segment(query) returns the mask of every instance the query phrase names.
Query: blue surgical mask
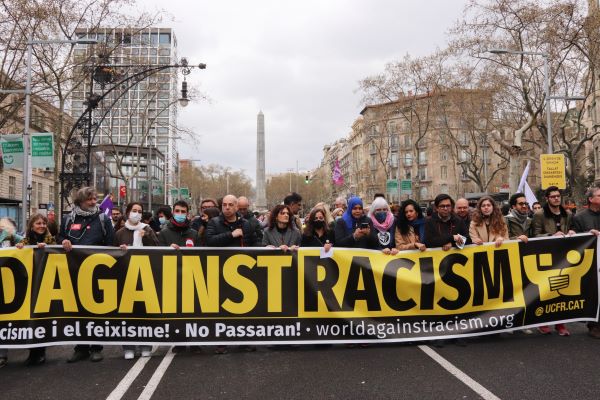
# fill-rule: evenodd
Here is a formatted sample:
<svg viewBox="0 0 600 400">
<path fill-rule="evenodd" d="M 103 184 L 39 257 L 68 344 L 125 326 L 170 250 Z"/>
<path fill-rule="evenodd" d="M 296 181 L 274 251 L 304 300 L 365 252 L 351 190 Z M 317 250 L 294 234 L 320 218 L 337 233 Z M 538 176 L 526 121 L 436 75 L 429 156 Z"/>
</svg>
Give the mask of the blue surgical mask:
<svg viewBox="0 0 600 400">
<path fill-rule="evenodd" d="M 174 218 L 177 223 L 182 223 L 186 221 L 186 215 L 184 214 L 174 214 Z"/>
<path fill-rule="evenodd" d="M 386 222 L 385 221 L 387 217 L 387 212 L 376 212 L 374 215 L 376 220 L 380 223 Z"/>
<path fill-rule="evenodd" d="M 162 226 L 163 225 L 166 223 L 166 218 L 164 217 L 159 217 L 159 222 Z"/>
</svg>

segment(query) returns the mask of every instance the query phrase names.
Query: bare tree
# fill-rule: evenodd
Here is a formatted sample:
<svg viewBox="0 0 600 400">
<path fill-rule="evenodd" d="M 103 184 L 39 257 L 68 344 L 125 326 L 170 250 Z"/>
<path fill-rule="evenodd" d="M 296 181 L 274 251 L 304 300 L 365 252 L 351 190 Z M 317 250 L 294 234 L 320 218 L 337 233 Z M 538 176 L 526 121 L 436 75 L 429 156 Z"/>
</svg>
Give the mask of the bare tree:
<svg viewBox="0 0 600 400">
<path fill-rule="evenodd" d="M 544 117 L 549 111 L 546 105 L 545 78 L 549 79 L 550 95 L 571 96 L 589 93 L 589 86 L 583 84 L 582 75 L 587 74 L 586 66 L 590 59 L 585 52 L 589 39 L 584 28 L 586 22 L 583 5 L 578 0 L 565 0 L 548 2 L 529 0 L 472 0 L 465 10 L 465 16 L 452 31 L 453 39 L 450 49 L 458 55 L 474 57 L 477 61 L 475 73 L 481 82 L 488 82 L 488 88 L 495 93 L 494 99 L 496 128 L 494 138 L 509 154 L 509 180 L 511 189 L 515 190 L 521 173 L 523 159 L 531 155 L 527 148 L 527 143 L 539 155 L 547 144 L 547 125 Z M 532 52 L 537 54 L 491 54 L 486 50 L 499 48 L 519 52 Z M 558 145 L 557 150 L 563 153 L 566 149 L 555 135 L 552 140 Z M 544 71 L 544 58 L 538 54 L 546 54 L 549 65 L 548 77 Z M 557 114 L 553 114 L 552 122 L 556 122 Z M 588 134 L 582 141 L 592 140 Z M 577 68 L 569 67 L 573 62 Z"/>
<path fill-rule="evenodd" d="M 133 5 L 133 0 L 85 0 L 81 1 L 67 0 L 1 0 L 0 5 L 0 15 L 4 16 L 0 24 L 2 32 L 11 32 L 8 36 L 0 35 L 0 46 L 10 50 L 14 55 L 6 57 L 4 67 L 8 64 L 14 72 L 12 81 L 23 81 L 26 45 L 28 39 L 77 39 L 76 32 L 80 29 L 96 30 L 102 26 L 121 27 L 133 27 L 137 29 L 148 26 L 158 21 L 158 17 L 142 12 L 133 17 L 124 13 L 124 8 Z M 32 47 L 34 61 L 33 66 L 33 92 L 55 105 L 59 111 L 58 117 L 53 123 L 56 150 L 55 157 L 55 199 L 57 199 L 59 187 L 58 180 L 60 158 L 64 144 L 64 135 L 68 132 L 70 127 L 65 127 L 63 114 L 67 109 L 67 100 L 73 91 L 80 87 L 89 76 L 75 72 L 82 66 L 96 61 L 96 54 L 92 48 L 79 57 L 74 57 L 75 44 L 46 44 Z M 107 40 L 101 46 L 103 55 L 109 54 L 121 44 Z"/>
</svg>

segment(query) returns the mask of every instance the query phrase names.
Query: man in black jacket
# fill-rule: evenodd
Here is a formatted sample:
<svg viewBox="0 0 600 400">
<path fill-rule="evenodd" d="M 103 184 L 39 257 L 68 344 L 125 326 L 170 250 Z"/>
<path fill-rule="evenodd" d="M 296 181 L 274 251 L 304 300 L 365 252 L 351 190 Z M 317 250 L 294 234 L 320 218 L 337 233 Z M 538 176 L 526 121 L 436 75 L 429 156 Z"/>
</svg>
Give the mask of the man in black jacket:
<svg viewBox="0 0 600 400">
<path fill-rule="evenodd" d="M 425 224 L 425 245 L 429 248 L 440 247 L 445 251 L 449 250 L 452 246 L 458 247 L 469 243 L 468 236 L 468 229 L 464 224 L 462 220 L 453 213 L 454 203 L 453 199 L 448 194 L 440 194 L 434 199 L 435 211 Z M 467 238 L 466 241 L 462 238 Z"/>
<path fill-rule="evenodd" d="M 596 186 L 588 190 L 586 194 L 588 208 L 578 212 L 573 218 L 573 230 L 578 233 L 588 232 L 598 236 L 600 233 L 600 187 Z M 588 322 L 589 335 L 594 338 L 600 339 L 600 324 L 597 322 Z"/>
<path fill-rule="evenodd" d="M 56 241 L 61 244 L 66 252 L 71 251 L 73 245 L 113 246 L 114 238 L 114 232 L 110 218 L 100 211 L 97 202 L 97 194 L 95 189 L 91 187 L 85 187 L 78 190 L 73 198 L 74 206 L 72 212 L 64 216 Z M 73 354 L 67 361 L 71 363 L 89 358 L 93 362 L 101 361 L 103 357 L 101 352 L 103 348 L 101 345 L 76 345 Z"/>
<path fill-rule="evenodd" d="M 213 218 L 208 222 L 206 232 L 206 245 L 209 247 L 251 247 L 256 245 L 256 235 L 248 221 L 237 213 L 238 201 L 236 197 L 232 195 L 228 195 L 223 198 L 221 215 Z"/>
<path fill-rule="evenodd" d="M 250 225 L 248 221 L 238 214 L 238 199 L 232 195 L 226 195 L 222 201 L 222 213 L 218 216 L 213 218 L 208 222 L 206 230 L 206 245 L 210 247 L 251 247 L 256 245 L 256 234 Z M 220 345 L 216 347 L 215 354 L 223 354 L 227 352 L 227 346 Z M 255 346 L 246 345 L 241 348 L 246 351 L 256 351 Z"/>
<path fill-rule="evenodd" d="M 255 233 L 256 237 L 256 243 L 262 243 L 263 236 L 263 232 L 262 227 L 260 223 L 249 208 L 250 206 L 249 199 L 241 195 L 238 199 L 238 212 L 242 217 L 248 221 L 252 229 Z"/>
</svg>

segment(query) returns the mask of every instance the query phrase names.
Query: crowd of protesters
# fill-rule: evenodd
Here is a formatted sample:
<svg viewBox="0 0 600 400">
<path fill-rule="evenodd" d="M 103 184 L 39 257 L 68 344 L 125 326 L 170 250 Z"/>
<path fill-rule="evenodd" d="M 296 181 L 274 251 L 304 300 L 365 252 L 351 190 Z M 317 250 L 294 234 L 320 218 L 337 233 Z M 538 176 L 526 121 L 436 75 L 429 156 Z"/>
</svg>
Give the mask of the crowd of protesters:
<svg viewBox="0 0 600 400">
<path fill-rule="evenodd" d="M 270 211 L 260 213 L 251 211 L 249 199 L 228 194 L 221 199 L 204 199 L 201 203 L 197 215 L 193 216 L 187 202 L 180 200 L 169 206 L 160 206 L 153 214 L 138 202 L 131 202 L 122 210 L 117 206 L 106 212 L 100 209 L 96 190 L 88 186 L 75 192 L 72 211 L 63 216 L 59 229 L 53 231 L 46 216 L 39 214 L 32 215 L 22 236 L 18 234 L 14 222 L 6 218 L 0 220 L 0 243 L 5 247 L 60 245 L 68 252 L 75 245 L 118 246 L 122 248 L 147 246 L 194 247 L 267 247 L 293 253 L 300 247 L 323 247 L 327 253 L 332 247 L 370 249 L 393 255 L 405 250 L 424 251 L 428 248 L 461 249 L 467 244 L 479 245 L 490 242 L 499 247 L 506 240 L 528 241 L 531 237 L 562 236 L 588 232 L 598 236 L 600 231 L 600 187 L 595 187 L 586 192 L 587 206 L 574 215 L 563 207 L 560 189 L 554 186 L 545 190 L 545 204 L 529 204 L 523 192 L 510 196 L 508 213 L 504 215 L 495 200 L 488 196 L 480 197 L 473 210 L 464 198 L 455 200 L 447 194 L 438 194 L 426 214 L 416 201 L 410 199 L 390 206 L 382 194 L 377 194 L 367 209 L 360 197 L 338 197 L 331 208 L 325 203 L 319 203 L 310 209 L 304 208 L 306 217 L 299 218 L 303 207 L 301 194 L 291 193 Z M 83 360 L 101 361 L 103 347 L 99 345 L 77 345 L 67 361 L 71 363 Z M 124 359 L 133 359 L 136 354 L 148 358 L 151 354 L 151 346 L 123 346 Z M 45 347 L 31 348 L 26 365 L 38 365 L 45 362 Z M 600 324 L 588 322 L 589 336 L 600 339 Z M 570 332 L 563 323 L 554 326 L 560 336 L 569 336 Z M 0 349 L 0 368 L 7 363 L 7 349 Z M 551 326 L 538 327 L 540 334 L 552 334 Z M 226 346 L 216 346 L 215 353 L 221 354 L 227 351 Z M 242 346 L 248 351 L 256 350 L 254 346 Z M 182 351 L 186 347 L 176 346 L 173 350 Z"/>
</svg>

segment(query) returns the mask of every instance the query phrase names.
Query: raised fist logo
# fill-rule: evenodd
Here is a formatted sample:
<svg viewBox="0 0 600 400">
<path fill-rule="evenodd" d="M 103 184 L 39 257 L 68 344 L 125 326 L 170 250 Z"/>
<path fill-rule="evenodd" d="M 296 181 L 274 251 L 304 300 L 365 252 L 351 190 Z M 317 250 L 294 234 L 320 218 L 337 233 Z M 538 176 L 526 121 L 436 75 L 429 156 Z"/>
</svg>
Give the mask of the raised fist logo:
<svg viewBox="0 0 600 400">
<path fill-rule="evenodd" d="M 540 267 L 553 267 L 552 254 L 536 254 L 523 257 L 523 264 L 528 279 L 539 287 L 540 300 L 545 301 L 553 299 L 562 295 L 567 296 L 576 296 L 581 294 L 581 279 L 590 269 L 593 261 L 594 249 L 585 249 L 583 257 L 578 251 L 574 250 L 569 251 L 566 256 L 566 261 L 571 265 L 558 269 L 549 269 L 539 270 Z"/>
</svg>

